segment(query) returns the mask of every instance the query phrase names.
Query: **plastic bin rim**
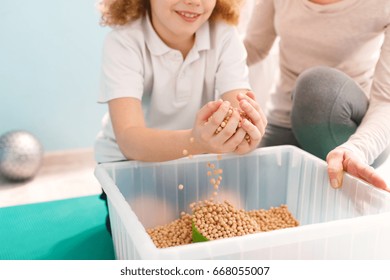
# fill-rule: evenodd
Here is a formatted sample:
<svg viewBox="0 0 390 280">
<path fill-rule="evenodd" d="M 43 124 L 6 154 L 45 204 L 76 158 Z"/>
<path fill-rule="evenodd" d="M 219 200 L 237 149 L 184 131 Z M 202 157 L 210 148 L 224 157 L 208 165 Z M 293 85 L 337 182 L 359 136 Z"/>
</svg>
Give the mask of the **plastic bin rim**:
<svg viewBox="0 0 390 280">
<path fill-rule="evenodd" d="M 307 157 L 323 165 L 327 165 L 325 161 L 297 147 L 292 145 L 279 145 L 281 146 L 264 147 L 258 148 L 251 152 L 243 155 L 230 154 L 226 154 L 222 155 L 223 159 L 228 159 L 240 157 L 254 156 L 257 155 L 268 154 L 276 152 L 293 151 L 303 154 Z M 140 161 L 128 160 L 113 162 L 101 163 L 97 165 L 106 168 L 111 168 L 112 166 L 119 167 L 123 166 L 130 167 L 156 166 L 156 164 L 161 165 L 168 165 L 182 162 L 187 163 L 189 159 L 186 157 L 168 161 L 160 162 L 146 162 Z M 191 160 L 206 161 L 213 157 L 217 156 L 217 154 L 202 154 L 200 155 L 194 155 Z"/>
</svg>

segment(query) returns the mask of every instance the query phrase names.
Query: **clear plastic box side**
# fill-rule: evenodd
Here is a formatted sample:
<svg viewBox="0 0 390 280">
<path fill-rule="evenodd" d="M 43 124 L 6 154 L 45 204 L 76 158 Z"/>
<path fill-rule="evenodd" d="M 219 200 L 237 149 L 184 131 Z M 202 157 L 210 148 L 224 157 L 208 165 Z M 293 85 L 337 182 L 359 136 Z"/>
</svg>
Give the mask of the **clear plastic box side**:
<svg viewBox="0 0 390 280">
<path fill-rule="evenodd" d="M 115 182 L 117 179 L 116 175 L 127 169 L 128 165 L 119 164 L 123 166 L 117 168 L 116 164 L 111 164 L 107 165 L 98 165 L 95 169 L 95 175 L 107 195 L 113 242 L 115 254 L 117 259 L 151 259 L 156 252 L 156 249 L 153 243 L 145 231 L 143 226 L 121 193 Z M 111 169 L 111 171 L 107 173 L 107 168 Z"/>
<path fill-rule="evenodd" d="M 206 155 L 157 164 L 133 162 L 125 162 L 103 165 L 104 172 L 94 172 L 109 197 L 110 215 L 114 216 L 114 241 L 118 258 L 129 259 L 137 258 L 174 259 L 229 259 L 239 258 L 276 259 L 284 257 L 290 259 L 312 259 L 333 258 L 338 255 L 344 258 L 351 258 L 351 254 L 363 255 L 365 251 L 364 238 L 372 234 L 377 237 L 373 240 L 386 240 L 386 229 L 375 227 L 362 232 L 361 223 L 373 226 L 372 220 L 380 218 L 389 212 L 389 194 L 375 188 L 358 179 L 345 174 L 343 188 L 335 190 L 329 186 L 325 162 L 291 145 L 259 149 L 249 154 L 242 156 L 227 155 L 218 160 L 216 155 Z M 144 229 L 165 224 L 179 217 L 181 212 L 189 212 L 188 205 L 192 202 L 207 199 L 213 196 L 214 191 L 207 173 L 210 169 L 209 164 L 214 164 L 216 169 L 223 169 L 222 181 L 218 196 L 222 200 L 227 199 L 237 207 L 248 210 L 274 207 L 286 203 L 291 212 L 300 222 L 300 227 L 250 235 L 199 244 L 193 244 L 164 249 L 156 249 Z M 348 242 L 343 253 L 336 254 L 341 244 L 353 236 L 363 245 Z M 378 245 L 375 253 L 367 253 L 368 256 L 388 256 Z M 183 191 L 178 188 L 179 183 L 184 186 Z M 346 229 L 342 224 L 349 225 Z M 375 215 L 371 220 L 369 215 Z"/>
</svg>

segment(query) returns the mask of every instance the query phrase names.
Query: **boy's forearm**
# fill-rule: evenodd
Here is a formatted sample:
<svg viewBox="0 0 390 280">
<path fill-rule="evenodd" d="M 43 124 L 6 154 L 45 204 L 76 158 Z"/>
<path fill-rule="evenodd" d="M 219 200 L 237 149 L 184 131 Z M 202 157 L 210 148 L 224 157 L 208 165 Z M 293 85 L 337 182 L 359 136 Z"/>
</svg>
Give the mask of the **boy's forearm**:
<svg viewBox="0 0 390 280">
<path fill-rule="evenodd" d="M 130 127 L 123 134 L 118 136 L 118 143 L 121 150 L 127 159 L 151 162 L 158 162 L 172 160 L 187 156 L 205 153 L 199 145 L 193 141 L 191 130 L 178 130 L 174 131 L 153 129 L 142 127 Z"/>
</svg>

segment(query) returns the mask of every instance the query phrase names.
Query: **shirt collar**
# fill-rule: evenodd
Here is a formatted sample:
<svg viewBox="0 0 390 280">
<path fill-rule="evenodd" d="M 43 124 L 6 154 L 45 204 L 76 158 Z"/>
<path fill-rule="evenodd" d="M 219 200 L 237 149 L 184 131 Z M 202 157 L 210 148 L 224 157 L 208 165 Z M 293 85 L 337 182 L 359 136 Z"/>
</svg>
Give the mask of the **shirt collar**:
<svg viewBox="0 0 390 280">
<path fill-rule="evenodd" d="M 155 31 L 152 25 L 149 15 L 146 15 L 143 20 L 144 32 L 145 36 L 146 44 L 151 53 L 152 54 L 158 56 L 162 55 L 173 50 L 165 44 L 158 35 Z M 196 33 L 195 43 L 192 49 L 198 52 L 204 50 L 210 49 L 210 32 L 209 22 L 207 21 L 200 27 Z"/>
</svg>

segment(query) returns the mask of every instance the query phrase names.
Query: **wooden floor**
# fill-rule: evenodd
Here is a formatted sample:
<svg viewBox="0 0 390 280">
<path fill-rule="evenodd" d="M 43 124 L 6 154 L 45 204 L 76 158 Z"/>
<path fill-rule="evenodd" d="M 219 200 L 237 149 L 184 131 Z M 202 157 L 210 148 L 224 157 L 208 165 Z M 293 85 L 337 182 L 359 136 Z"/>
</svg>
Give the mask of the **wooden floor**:
<svg viewBox="0 0 390 280">
<path fill-rule="evenodd" d="M 27 182 L 19 183 L 12 183 L 0 177 L 0 207 L 48 201 L 97 194 L 101 193 L 100 185 L 94 175 L 95 162 L 93 158 L 93 150 L 82 150 L 52 153 L 45 155 L 42 167 L 34 179 Z M 377 170 L 385 179 L 390 187 L 390 158 L 386 163 L 377 169 Z"/>
</svg>

